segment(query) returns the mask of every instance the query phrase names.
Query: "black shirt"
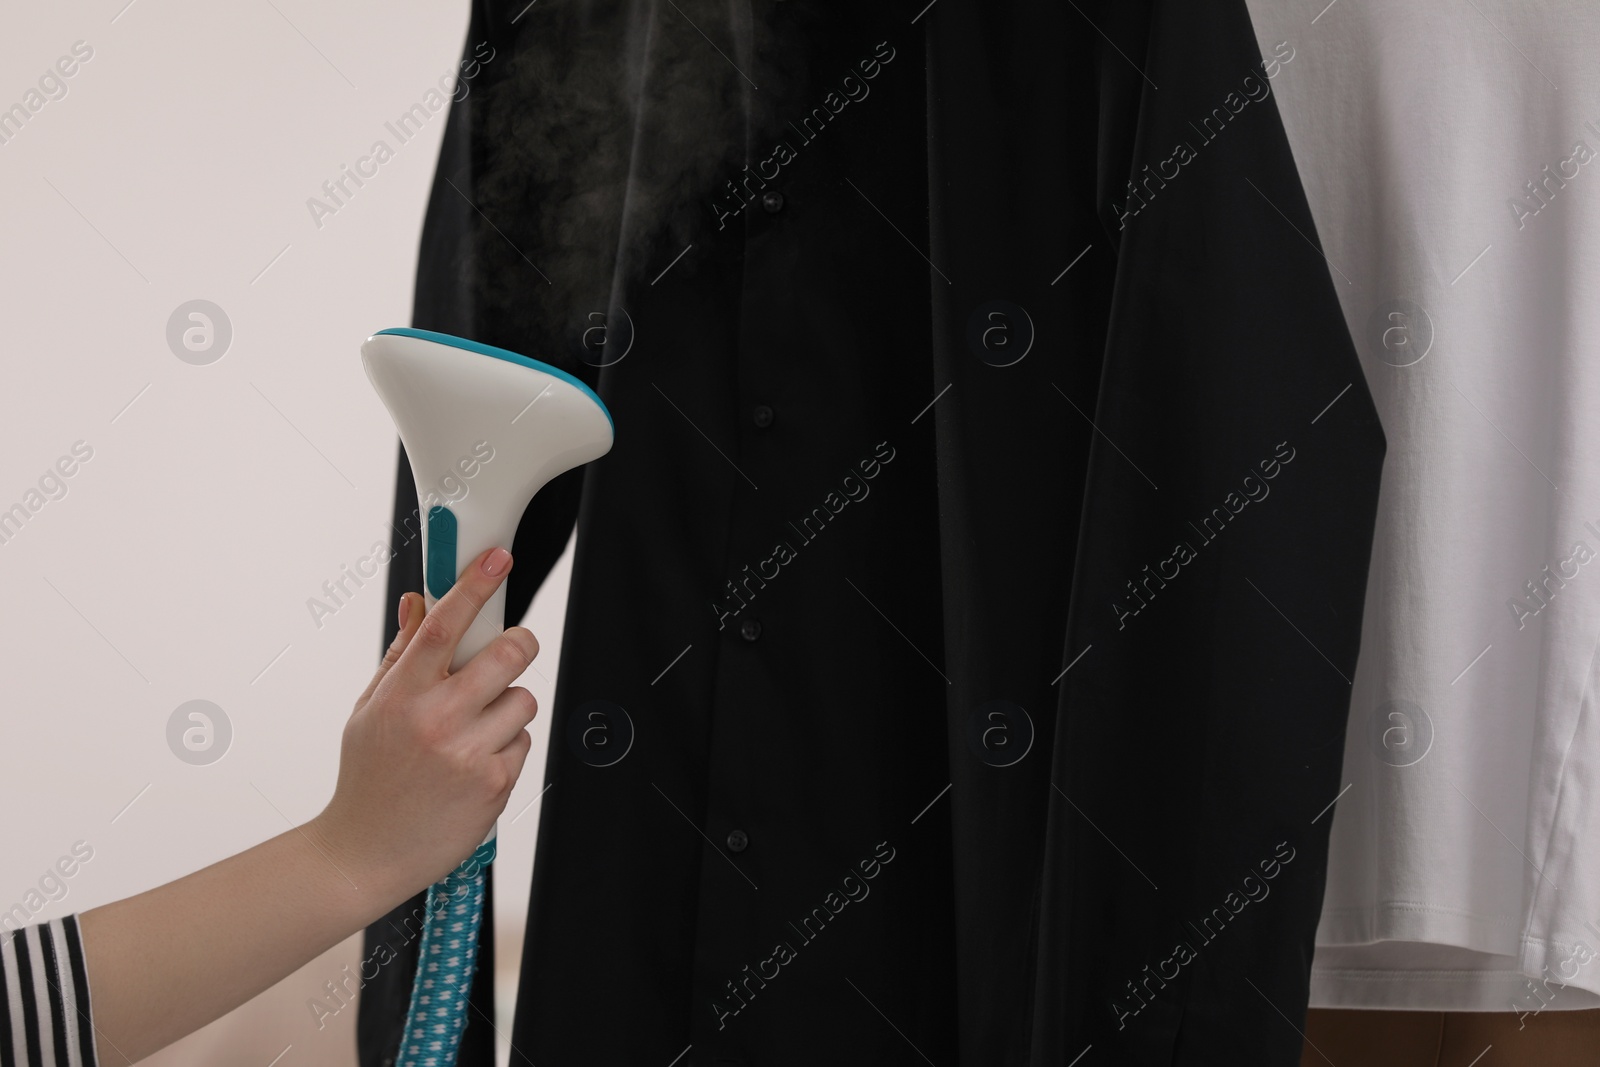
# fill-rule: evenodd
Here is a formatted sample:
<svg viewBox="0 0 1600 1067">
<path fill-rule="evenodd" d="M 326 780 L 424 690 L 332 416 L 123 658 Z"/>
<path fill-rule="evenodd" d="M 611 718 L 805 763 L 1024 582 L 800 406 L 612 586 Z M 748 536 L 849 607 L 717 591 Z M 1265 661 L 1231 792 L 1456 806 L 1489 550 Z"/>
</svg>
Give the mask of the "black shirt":
<svg viewBox="0 0 1600 1067">
<path fill-rule="evenodd" d="M 422 244 L 415 323 L 556 361 L 594 384 L 616 418 L 614 451 L 543 490 L 518 531 L 507 619 L 519 618 L 574 526 L 578 532 L 513 1042 L 513 1064 L 1068 1064 L 1092 1045 L 1097 1064 L 1297 1063 L 1329 819 L 1312 820 L 1335 797 L 1383 444 L 1270 95 L 1243 5 L 900 3 L 874 8 L 818 2 L 509 5 L 477 0 L 467 54 L 492 54 L 451 116 Z M 392 1053 L 410 976 L 391 966 L 362 995 L 363 1062 Z M 462 1063 L 492 1063 L 486 946 Z M 421 581 L 414 543 L 391 570 L 391 599 Z M 417 504 L 402 457 L 396 528 Z"/>
</svg>

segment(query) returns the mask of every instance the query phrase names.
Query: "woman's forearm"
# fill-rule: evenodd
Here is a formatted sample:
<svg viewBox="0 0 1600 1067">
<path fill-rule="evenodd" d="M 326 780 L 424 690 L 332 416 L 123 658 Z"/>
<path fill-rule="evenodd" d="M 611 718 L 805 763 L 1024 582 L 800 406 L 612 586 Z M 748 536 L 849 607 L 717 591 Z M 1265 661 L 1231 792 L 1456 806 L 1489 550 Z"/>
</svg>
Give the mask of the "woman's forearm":
<svg viewBox="0 0 1600 1067">
<path fill-rule="evenodd" d="M 397 885 L 392 873 L 360 866 L 355 858 L 337 853 L 314 820 L 176 881 L 84 913 L 79 918 L 100 1061 L 108 1065 L 135 1062 L 246 1002 L 405 900 L 418 887 Z"/>
</svg>

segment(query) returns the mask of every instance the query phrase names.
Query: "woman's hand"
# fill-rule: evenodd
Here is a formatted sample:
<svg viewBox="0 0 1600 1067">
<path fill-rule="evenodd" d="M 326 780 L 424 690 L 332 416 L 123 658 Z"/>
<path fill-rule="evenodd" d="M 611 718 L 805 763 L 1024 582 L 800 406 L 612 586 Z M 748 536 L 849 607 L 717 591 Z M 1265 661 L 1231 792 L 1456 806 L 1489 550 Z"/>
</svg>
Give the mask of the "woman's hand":
<svg viewBox="0 0 1600 1067">
<path fill-rule="evenodd" d="M 452 676 L 447 670 L 461 636 L 509 572 L 513 560 L 504 549 L 494 548 L 474 561 L 430 613 L 419 594 L 407 593 L 400 603 L 401 629 L 344 729 L 337 789 L 327 808 L 304 828 L 361 889 L 396 904 L 441 878 L 475 851 L 504 808 L 528 755 L 532 740 L 525 728 L 538 711 L 535 699 L 524 687 L 508 688 L 537 656 L 539 644 L 527 628 L 511 627 Z"/>
<path fill-rule="evenodd" d="M 79 917 L 101 1063 L 131 1063 L 222 1015 L 437 881 L 474 851 L 504 807 L 532 744 L 525 728 L 536 712 L 535 700 L 524 688 L 508 688 L 537 654 L 538 644 L 526 628 L 509 629 L 452 676 L 447 669 L 462 634 L 510 570 L 510 554 L 494 548 L 474 561 L 430 613 L 415 592 L 402 599 L 402 629 L 345 727 L 336 794 L 318 817 L 234 856 L 147 892 L 85 912 Z"/>
</svg>

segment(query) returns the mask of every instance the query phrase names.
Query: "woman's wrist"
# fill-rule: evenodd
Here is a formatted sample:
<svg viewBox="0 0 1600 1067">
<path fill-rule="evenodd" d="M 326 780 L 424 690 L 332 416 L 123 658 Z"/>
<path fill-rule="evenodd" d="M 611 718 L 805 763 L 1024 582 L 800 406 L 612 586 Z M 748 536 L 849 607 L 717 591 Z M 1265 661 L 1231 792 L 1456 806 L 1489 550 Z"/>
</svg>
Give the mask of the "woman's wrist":
<svg viewBox="0 0 1600 1067">
<path fill-rule="evenodd" d="M 298 828 L 299 835 L 325 865 L 332 891 L 351 897 L 357 909 L 363 916 L 362 926 L 369 924 L 410 898 L 426 886 L 411 875 L 400 857 L 375 848 L 346 831 L 337 817 L 326 810 Z"/>
</svg>

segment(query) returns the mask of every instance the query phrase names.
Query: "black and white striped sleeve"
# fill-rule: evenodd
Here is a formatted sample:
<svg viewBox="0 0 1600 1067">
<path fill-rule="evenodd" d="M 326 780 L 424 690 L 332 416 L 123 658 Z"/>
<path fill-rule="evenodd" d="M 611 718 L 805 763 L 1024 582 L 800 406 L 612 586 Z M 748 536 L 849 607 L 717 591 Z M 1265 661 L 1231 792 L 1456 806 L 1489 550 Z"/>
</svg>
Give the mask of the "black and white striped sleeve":
<svg viewBox="0 0 1600 1067">
<path fill-rule="evenodd" d="M 97 1067 L 84 955 L 75 915 L 0 933 L 0 1067 Z"/>
</svg>

